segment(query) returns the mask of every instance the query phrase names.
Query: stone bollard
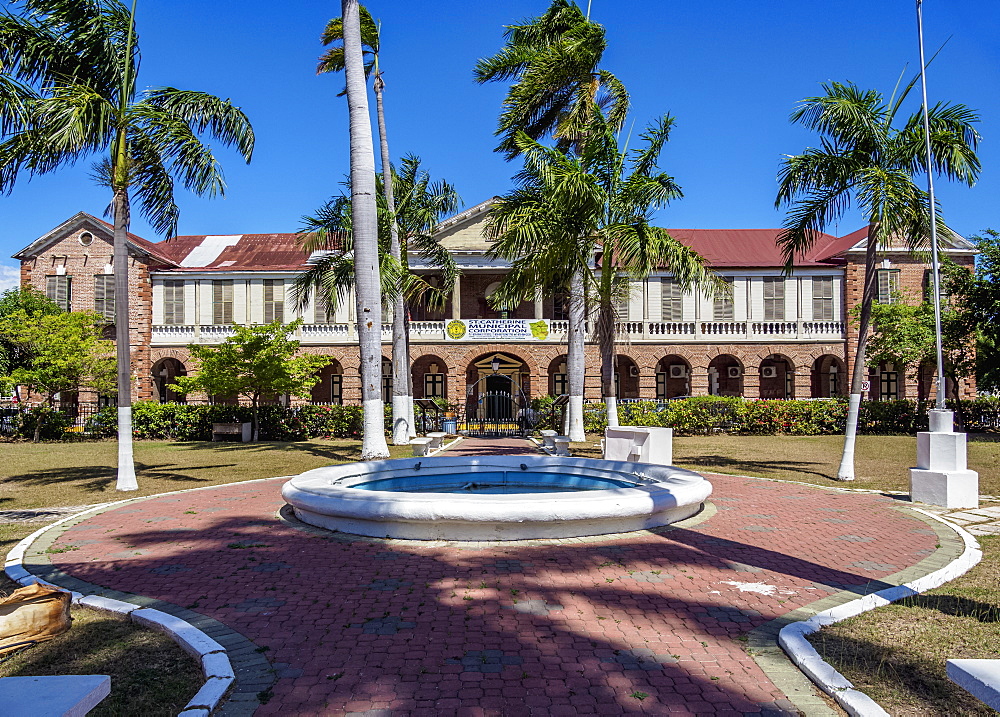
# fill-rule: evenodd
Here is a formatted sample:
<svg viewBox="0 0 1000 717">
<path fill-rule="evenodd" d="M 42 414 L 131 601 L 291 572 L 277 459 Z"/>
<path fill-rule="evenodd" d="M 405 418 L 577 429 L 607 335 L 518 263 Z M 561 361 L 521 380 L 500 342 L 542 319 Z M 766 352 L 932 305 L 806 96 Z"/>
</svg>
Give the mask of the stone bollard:
<svg viewBox="0 0 1000 717">
<path fill-rule="evenodd" d="M 917 433 L 917 467 L 910 469 L 910 494 L 911 500 L 949 508 L 976 508 L 979 504 L 979 490 L 978 473 L 967 469 L 966 434 L 953 432 L 953 411 L 933 409 L 929 413 L 929 431 Z"/>
</svg>

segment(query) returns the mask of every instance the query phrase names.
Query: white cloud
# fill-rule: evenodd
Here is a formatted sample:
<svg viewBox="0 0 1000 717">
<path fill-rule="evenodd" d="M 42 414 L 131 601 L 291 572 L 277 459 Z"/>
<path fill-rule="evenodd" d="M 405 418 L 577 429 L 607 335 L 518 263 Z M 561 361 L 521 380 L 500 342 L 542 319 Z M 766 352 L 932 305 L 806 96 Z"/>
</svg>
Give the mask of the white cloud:
<svg viewBox="0 0 1000 717">
<path fill-rule="evenodd" d="M 20 269 L 17 267 L 0 264 L 0 293 L 19 286 L 20 282 Z"/>
</svg>

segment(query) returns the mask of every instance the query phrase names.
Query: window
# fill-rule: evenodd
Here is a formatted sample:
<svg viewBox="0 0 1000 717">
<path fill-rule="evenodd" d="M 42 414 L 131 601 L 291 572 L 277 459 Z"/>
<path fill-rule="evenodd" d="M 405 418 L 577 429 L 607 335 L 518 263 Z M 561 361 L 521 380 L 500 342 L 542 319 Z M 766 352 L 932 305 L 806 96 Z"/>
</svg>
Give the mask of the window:
<svg viewBox="0 0 1000 717">
<path fill-rule="evenodd" d="M 554 373 L 552 377 L 553 395 L 558 396 L 568 394 L 568 375 L 564 372 L 559 373 Z"/>
<path fill-rule="evenodd" d="M 314 323 L 319 324 L 330 324 L 335 323 L 335 305 L 331 302 L 325 301 L 318 292 L 315 296 L 315 310 Z"/>
<path fill-rule="evenodd" d="M 284 280 L 265 279 L 263 283 L 264 299 L 264 322 L 269 323 L 276 321 L 283 321 L 284 317 Z"/>
<path fill-rule="evenodd" d="M 812 316 L 814 321 L 830 321 L 834 320 L 834 281 L 832 277 L 814 277 L 812 280 Z"/>
<path fill-rule="evenodd" d="M 330 377 L 330 402 L 338 405 L 343 403 L 343 378 L 342 374 L 332 374 Z"/>
<path fill-rule="evenodd" d="M 925 301 L 929 302 L 933 302 L 933 270 L 929 269 L 924 271 L 924 293 Z M 942 305 L 949 304 L 949 295 L 947 291 L 947 282 L 943 272 L 939 276 L 939 294 Z"/>
<path fill-rule="evenodd" d="M 115 280 L 113 275 L 95 275 L 94 300 L 94 308 L 95 312 L 101 315 L 107 320 L 113 322 L 115 319 Z"/>
<path fill-rule="evenodd" d="M 231 324 L 234 322 L 233 317 L 233 280 L 215 280 L 212 282 L 213 288 L 213 323 L 217 325 L 222 324 Z"/>
<path fill-rule="evenodd" d="M 880 400 L 894 400 L 898 399 L 898 372 L 890 370 L 885 370 L 880 373 Z"/>
<path fill-rule="evenodd" d="M 178 280 L 168 280 L 163 283 L 164 307 L 163 320 L 165 324 L 172 324 L 176 325 L 185 323 L 185 310 L 184 281 Z"/>
<path fill-rule="evenodd" d="M 661 281 L 661 308 L 662 312 L 661 317 L 662 321 L 683 321 L 683 298 L 680 285 L 673 278 L 663 278 Z"/>
<path fill-rule="evenodd" d="M 424 398 L 429 398 L 444 397 L 444 374 L 438 373 L 424 373 Z"/>
<path fill-rule="evenodd" d="M 629 318 L 629 298 L 627 295 L 614 298 L 614 311 L 615 319 L 619 321 L 627 321 Z"/>
<path fill-rule="evenodd" d="M 890 304 L 895 302 L 895 296 L 899 290 L 899 269 L 879 269 L 876 274 L 877 282 L 877 302 L 880 304 Z"/>
<path fill-rule="evenodd" d="M 553 320 L 560 321 L 567 321 L 569 313 L 568 298 L 567 294 L 559 293 L 553 299 Z"/>
<path fill-rule="evenodd" d="M 763 280 L 764 302 L 764 321 L 784 321 L 785 317 L 785 282 L 783 277 L 765 277 Z"/>
<path fill-rule="evenodd" d="M 732 277 L 723 277 L 722 280 L 729 289 L 726 291 L 721 291 L 714 297 L 713 306 L 713 320 L 732 320 L 734 317 L 734 300 L 733 296 L 734 280 Z"/>
<path fill-rule="evenodd" d="M 46 284 L 46 296 L 53 301 L 65 311 L 69 311 L 71 304 L 71 277 L 63 275 L 48 276 Z"/>
</svg>

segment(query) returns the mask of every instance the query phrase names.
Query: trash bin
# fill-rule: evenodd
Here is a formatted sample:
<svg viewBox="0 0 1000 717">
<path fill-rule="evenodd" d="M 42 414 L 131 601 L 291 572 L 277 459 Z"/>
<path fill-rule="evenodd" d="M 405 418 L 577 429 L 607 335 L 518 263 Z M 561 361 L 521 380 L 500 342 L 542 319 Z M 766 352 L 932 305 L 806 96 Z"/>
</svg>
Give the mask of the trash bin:
<svg viewBox="0 0 1000 717">
<path fill-rule="evenodd" d="M 457 419 L 453 418 L 445 418 L 442 422 L 442 431 L 449 434 L 457 434 Z"/>
</svg>

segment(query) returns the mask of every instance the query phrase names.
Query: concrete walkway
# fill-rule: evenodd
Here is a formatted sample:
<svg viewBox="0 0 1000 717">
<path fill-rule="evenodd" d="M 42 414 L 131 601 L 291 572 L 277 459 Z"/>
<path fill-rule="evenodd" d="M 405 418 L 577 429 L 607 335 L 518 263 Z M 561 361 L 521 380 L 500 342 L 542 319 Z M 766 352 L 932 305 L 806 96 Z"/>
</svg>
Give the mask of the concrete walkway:
<svg viewBox="0 0 1000 717">
<path fill-rule="evenodd" d="M 282 479 L 230 485 L 147 499 L 97 513 L 38 546 L 25 567 L 42 572 L 51 559 L 56 582 L 69 576 L 115 590 L 162 600 L 208 616 L 245 635 L 269 661 L 276 679 L 228 714 L 289 715 L 537 715 L 584 714 L 836 714 L 773 647 L 773 634 L 785 622 L 938 568 L 955 549 L 951 532 L 890 498 L 746 478 L 709 476 L 716 488 L 709 509 L 679 528 L 599 538 L 493 544 L 455 544 L 359 539 L 310 529 L 277 519 Z M 528 444 L 513 440 L 493 443 L 504 452 L 530 452 Z M 484 451 L 469 439 L 448 453 Z"/>
</svg>

